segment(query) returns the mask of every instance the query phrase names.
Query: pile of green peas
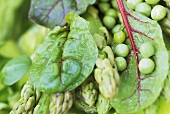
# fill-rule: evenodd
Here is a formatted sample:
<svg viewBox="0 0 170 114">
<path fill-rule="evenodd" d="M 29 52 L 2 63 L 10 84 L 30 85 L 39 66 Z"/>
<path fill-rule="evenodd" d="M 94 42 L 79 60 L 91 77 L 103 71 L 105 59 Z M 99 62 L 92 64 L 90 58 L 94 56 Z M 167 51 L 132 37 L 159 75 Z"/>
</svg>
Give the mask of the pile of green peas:
<svg viewBox="0 0 170 114">
<path fill-rule="evenodd" d="M 124 44 L 125 40 L 126 40 L 127 34 L 124 28 L 124 31 L 122 25 L 123 25 L 123 21 L 119 10 L 118 7 L 116 0 L 99 0 L 98 6 L 99 10 L 103 15 L 102 16 L 102 21 L 105 27 L 110 31 L 111 35 L 113 38 L 113 42 L 116 43 L 115 52 L 116 56 L 115 60 L 118 70 L 118 71 L 122 71 L 126 69 L 127 65 L 126 59 L 124 59 L 128 56 L 129 52 L 129 48 L 128 45 Z"/>
<path fill-rule="evenodd" d="M 163 6 L 159 4 L 160 0 L 125 0 L 126 3 L 129 8 L 130 9 L 136 11 L 134 12 L 139 12 L 141 14 L 154 20 L 159 21 L 163 19 L 166 15 L 166 8 Z M 123 22 L 121 16 L 116 0 L 98 0 L 98 7 L 100 11 L 103 15 L 102 17 L 102 21 L 104 25 L 107 29 L 112 31 L 112 33 L 118 32 L 117 31 L 120 27 Z"/>
<path fill-rule="evenodd" d="M 128 56 L 130 48 L 129 50 L 129 46 L 124 43 L 126 38 L 126 35 L 124 31 L 120 30 L 116 32 L 115 32 L 113 36 L 113 39 L 116 44 L 115 51 L 116 56 L 115 60 L 118 70 L 118 71 L 122 71 L 126 69 L 127 65 L 126 59 L 124 59 Z"/>
<path fill-rule="evenodd" d="M 128 6 L 130 9 L 140 13 L 154 20 L 158 21 L 163 19 L 166 15 L 166 8 L 163 6 L 159 4 L 160 0 L 126 0 L 126 2 Z"/>
<path fill-rule="evenodd" d="M 113 29 L 115 25 L 119 23 L 120 19 L 119 19 L 121 15 L 120 14 L 116 0 L 110 0 L 112 1 L 108 0 L 99 0 L 98 6 L 99 10 L 103 15 L 102 16 L 102 21 L 104 25 L 108 30 L 112 30 Z"/>
<path fill-rule="evenodd" d="M 99 0 L 98 5 L 99 11 L 103 14 L 102 17 L 102 21 L 104 25 L 110 32 L 113 38 L 113 42 L 117 45 L 114 48 L 115 57 L 115 61 L 118 69 L 120 72 L 125 70 L 127 66 L 127 62 L 126 59 L 129 54 L 131 46 L 126 44 L 128 44 L 127 42 L 129 41 L 127 37 L 128 37 L 127 33 L 123 26 L 123 22 L 116 0 Z M 158 4 L 160 0 L 127 0 L 125 1 L 130 9 L 140 13 L 154 20 L 158 21 L 163 19 L 166 15 L 166 8 Z M 149 42 L 146 42 L 140 46 L 140 53 L 142 57 L 142 59 L 140 59 L 139 64 L 138 66 L 141 73 L 144 74 L 148 74 L 152 72 L 155 68 L 155 64 L 152 59 L 151 59 L 155 52 L 154 49 L 153 45 Z"/>
</svg>

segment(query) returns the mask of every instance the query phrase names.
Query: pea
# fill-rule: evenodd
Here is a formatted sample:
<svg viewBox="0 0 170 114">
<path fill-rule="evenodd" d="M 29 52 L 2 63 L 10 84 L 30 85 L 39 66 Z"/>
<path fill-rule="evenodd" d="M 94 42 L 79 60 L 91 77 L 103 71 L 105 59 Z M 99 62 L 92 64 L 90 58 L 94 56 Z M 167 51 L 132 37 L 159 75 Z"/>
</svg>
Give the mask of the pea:
<svg viewBox="0 0 170 114">
<path fill-rule="evenodd" d="M 157 4 L 160 0 L 145 0 L 146 2 L 147 3 L 153 5 Z"/>
<path fill-rule="evenodd" d="M 99 2 L 98 8 L 99 6 L 99 10 L 103 13 L 104 13 L 111 7 L 109 3 L 107 2 L 101 2 L 100 4 Z"/>
<path fill-rule="evenodd" d="M 139 62 L 139 69 L 142 74 L 147 74 L 151 73 L 154 69 L 155 67 L 155 63 L 153 62 L 154 61 L 149 58 L 144 58 L 140 60 L 142 61 Z"/>
<path fill-rule="evenodd" d="M 127 45 L 123 44 L 118 44 L 115 48 L 115 52 L 117 56 L 124 57 L 126 57 L 129 53 L 129 47 Z"/>
<path fill-rule="evenodd" d="M 110 16 L 104 16 L 103 21 L 104 25 L 109 29 L 113 28 L 116 23 L 116 22 L 115 18 L 114 18 Z"/>
<path fill-rule="evenodd" d="M 149 42 L 147 42 L 141 45 L 139 50 L 142 56 L 145 57 L 152 57 L 150 56 L 154 55 L 154 49 L 153 45 Z"/>
<path fill-rule="evenodd" d="M 135 11 L 140 13 L 148 17 L 151 15 L 151 6 L 145 2 L 143 2 L 138 4 L 137 4 L 135 8 Z"/>
<path fill-rule="evenodd" d="M 114 41 L 117 43 L 123 43 L 125 40 L 125 36 L 126 36 L 124 32 L 121 30 L 120 30 L 114 34 Z"/>
<path fill-rule="evenodd" d="M 119 24 L 115 25 L 112 29 L 112 34 L 113 34 L 119 31 L 121 27 L 121 24 Z"/>
<path fill-rule="evenodd" d="M 136 5 L 142 2 L 144 0 L 127 0 L 127 4 L 130 9 L 134 10 Z"/>
<path fill-rule="evenodd" d="M 116 57 L 115 60 L 116 66 L 117 64 L 118 71 L 122 71 L 126 69 L 127 65 L 127 64 L 126 60 L 122 57 Z"/>
<path fill-rule="evenodd" d="M 112 0 L 111 3 L 113 8 L 117 10 L 119 9 L 118 6 L 117 2 L 115 1 L 117 0 Z"/>
<path fill-rule="evenodd" d="M 153 20 L 157 20 L 158 21 L 163 19 L 166 15 L 166 8 L 161 5 L 158 5 L 154 6 L 154 7 L 151 12 L 151 17 Z"/>
<path fill-rule="evenodd" d="M 115 9 L 109 8 L 111 9 L 108 9 L 105 15 L 110 16 L 116 18 L 118 17 L 117 12 Z"/>
</svg>

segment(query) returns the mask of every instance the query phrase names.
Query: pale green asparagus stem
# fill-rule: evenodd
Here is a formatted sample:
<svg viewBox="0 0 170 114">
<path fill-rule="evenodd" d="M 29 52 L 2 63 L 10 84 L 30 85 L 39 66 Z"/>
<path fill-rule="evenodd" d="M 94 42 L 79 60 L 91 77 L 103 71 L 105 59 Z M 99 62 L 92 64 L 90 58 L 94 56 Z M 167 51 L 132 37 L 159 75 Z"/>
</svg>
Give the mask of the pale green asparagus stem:
<svg viewBox="0 0 170 114">
<path fill-rule="evenodd" d="M 73 96 L 72 94 L 74 93 L 70 92 L 65 92 L 63 93 L 58 93 L 51 96 L 50 104 L 49 108 L 50 112 L 50 114 L 63 114 L 67 113 L 72 106 L 73 102 Z"/>
<path fill-rule="evenodd" d="M 38 102 L 40 98 L 41 94 L 41 92 L 37 91 L 28 81 L 24 86 L 22 90 L 21 91 L 21 97 L 19 101 L 15 103 L 15 104 L 12 111 L 11 110 L 10 114 L 15 114 L 26 113 L 30 113 L 32 114 L 33 109 L 36 104 L 36 102 Z"/>
<path fill-rule="evenodd" d="M 93 76 L 91 75 L 87 78 L 89 79 L 84 80 L 86 81 L 78 87 L 75 92 L 75 98 L 74 102 L 78 109 L 82 110 L 88 113 L 93 113 L 97 111 L 96 108 L 96 104 L 95 104 L 97 100 L 98 94 L 98 90 L 97 83 L 95 81 Z"/>
<path fill-rule="evenodd" d="M 109 100 L 104 97 L 100 94 L 99 93 L 97 104 L 96 105 L 98 114 L 108 114 L 108 113 L 111 108 L 110 103 L 109 105 Z"/>
<path fill-rule="evenodd" d="M 106 98 L 108 99 L 112 99 L 117 96 L 118 91 L 118 87 L 120 82 L 120 78 L 118 73 L 116 65 L 114 61 L 114 55 L 110 47 L 108 46 L 107 46 L 101 51 L 103 52 L 107 55 L 105 56 L 99 56 L 99 57 L 96 62 L 96 64 L 97 68 L 94 71 L 94 75 L 95 79 L 99 86 L 100 93 Z"/>
</svg>

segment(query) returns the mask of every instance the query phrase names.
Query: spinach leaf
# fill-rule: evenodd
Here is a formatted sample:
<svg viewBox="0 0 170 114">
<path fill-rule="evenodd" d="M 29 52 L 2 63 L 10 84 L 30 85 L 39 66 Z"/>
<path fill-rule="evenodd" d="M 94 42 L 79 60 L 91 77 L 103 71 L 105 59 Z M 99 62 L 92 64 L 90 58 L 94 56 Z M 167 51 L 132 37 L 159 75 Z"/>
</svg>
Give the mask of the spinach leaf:
<svg viewBox="0 0 170 114">
<path fill-rule="evenodd" d="M 16 82 L 21 79 L 28 70 L 29 66 L 31 65 L 31 61 L 29 57 L 26 55 L 21 55 L 23 56 L 19 56 L 10 60 L 10 61 L 6 63 L 1 72 L 1 74 L 3 78 L 3 83 L 7 85 L 11 85 L 15 83 Z"/>
<path fill-rule="evenodd" d="M 118 0 L 117 1 L 124 23 L 125 27 L 128 33 L 128 36 L 131 42 L 131 46 L 132 48 L 127 60 L 128 60 L 128 65 L 126 70 L 121 73 L 119 91 L 117 97 L 111 101 L 111 104 L 115 109 L 118 113 L 133 113 L 141 110 L 152 104 L 158 97 L 163 87 L 164 79 L 165 81 L 168 71 L 168 54 L 164 43 L 161 29 L 158 23 L 138 13 L 132 11 L 127 8 L 124 1 Z M 153 57 L 152 58 L 154 61 L 156 66 L 153 72 L 149 74 L 145 75 L 141 73 L 140 72 L 138 66 L 140 59 L 142 58 L 140 52 L 139 53 L 139 48 L 144 42 L 148 42 L 152 43 L 155 49 L 155 53 Z"/>
<path fill-rule="evenodd" d="M 77 14 L 81 14 L 81 13 L 85 12 L 86 9 L 88 5 L 96 3 L 95 2 L 95 0 L 32 0 L 31 3 L 31 7 L 29 13 L 29 18 L 36 23 L 44 26 L 49 28 L 53 28 L 57 25 L 58 26 L 62 26 L 66 23 L 64 17 L 65 19 L 66 14 L 70 12 L 73 12 Z"/>
<path fill-rule="evenodd" d="M 66 21 L 69 25 L 68 27 L 64 27 L 62 28 L 58 26 L 47 35 L 43 44 L 38 47 L 38 48 L 32 56 L 33 63 L 31 67 L 30 66 L 29 74 L 31 81 L 36 88 L 40 91 L 48 93 L 52 93 L 61 92 L 72 90 L 81 84 L 89 75 L 92 71 L 94 66 L 97 59 L 98 53 L 97 47 L 89 30 L 89 23 L 84 19 L 73 13 L 70 13 L 66 15 Z"/>
</svg>

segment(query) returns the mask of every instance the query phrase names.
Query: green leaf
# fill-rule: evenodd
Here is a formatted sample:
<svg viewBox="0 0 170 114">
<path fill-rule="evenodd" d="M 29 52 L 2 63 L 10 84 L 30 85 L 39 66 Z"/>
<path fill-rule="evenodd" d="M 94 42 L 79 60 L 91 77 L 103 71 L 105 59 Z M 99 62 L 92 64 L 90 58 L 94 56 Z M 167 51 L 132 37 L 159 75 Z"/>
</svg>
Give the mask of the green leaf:
<svg viewBox="0 0 170 114">
<path fill-rule="evenodd" d="M 0 103 L 0 110 L 5 109 L 10 109 L 9 105 L 5 103 L 1 102 Z"/>
<path fill-rule="evenodd" d="M 53 28 L 56 26 L 62 26 L 66 23 L 64 17 L 65 19 L 66 14 L 70 12 L 73 12 L 77 14 L 81 14 L 86 11 L 87 6 L 95 3 L 95 0 L 32 0 L 31 3 L 31 5 L 29 13 L 29 17 L 32 21 L 37 23 L 46 27 Z"/>
<path fill-rule="evenodd" d="M 11 58 L 6 58 L 0 55 L 0 62 L 1 60 L 0 65 L 0 72 L 4 66 L 10 59 Z M 1 78 L 1 77 L 0 76 L 0 78 Z"/>
<path fill-rule="evenodd" d="M 21 55 L 23 56 L 19 56 L 10 60 L 3 68 L 1 72 L 1 73 L 3 77 L 3 83 L 7 85 L 11 85 L 15 83 L 23 77 L 24 75 L 28 70 L 28 69 L 31 64 L 31 62 L 30 58 L 26 55 Z"/>
<path fill-rule="evenodd" d="M 92 71 L 94 67 L 95 63 L 97 59 L 98 53 L 97 47 L 89 30 L 89 25 L 87 21 L 77 15 L 77 14 L 70 13 L 66 15 L 66 20 L 70 27 L 64 27 L 62 28 L 58 26 L 47 35 L 43 44 L 39 46 L 35 52 L 32 57 L 33 63 L 31 67 L 30 66 L 29 74 L 31 81 L 36 88 L 40 91 L 48 93 L 52 93 L 61 92 L 72 90 L 74 89 L 82 83 L 89 75 Z"/>
<path fill-rule="evenodd" d="M 115 109 L 118 113 L 134 113 L 139 111 L 147 107 L 153 103 L 158 97 L 163 87 L 164 82 L 167 76 L 168 72 L 169 65 L 168 64 L 168 54 L 164 43 L 161 29 L 158 23 L 138 13 L 132 11 L 128 9 L 127 8 L 122 1 L 117 0 L 122 16 L 123 21 L 124 19 L 124 24 L 128 33 L 128 36 L 131 42 L 131 46 L 132 48 L 130 53 L 127 59 L 128 61 L 128 65 L 126 70 L 121 73 L 120 80 L 120 84 L 118 94 L 116 98 L 112 100 L 111 104 Z M 140 72 L 138 67 L 139 61 L 140 61 L 142 57 L 140 53 L 139 52 L 139 47 L 145 42 L 149 42 L 153 44 L 155 50 L 155 54 L 150 58 L 154 61 L 155 65 L 155 68 L 153 72 L 149 74 L 145 75 L 141 73 Z"/>
<path fill-rule="evenodd" d="M 103 27 L 103 26 L 101 21 L 98 15 L 98 10 L 93 6 L 89 6 L 87 10 L 87 12 L 85 12 L 82 16 L 82 17 L 91 24 L 89 24 L 90 28 L 90 31 L 92 35 L 97 34 L 98 34 L 104 37 L 104 32 L 103 32 L 99 29 Z"/>
</svg>

